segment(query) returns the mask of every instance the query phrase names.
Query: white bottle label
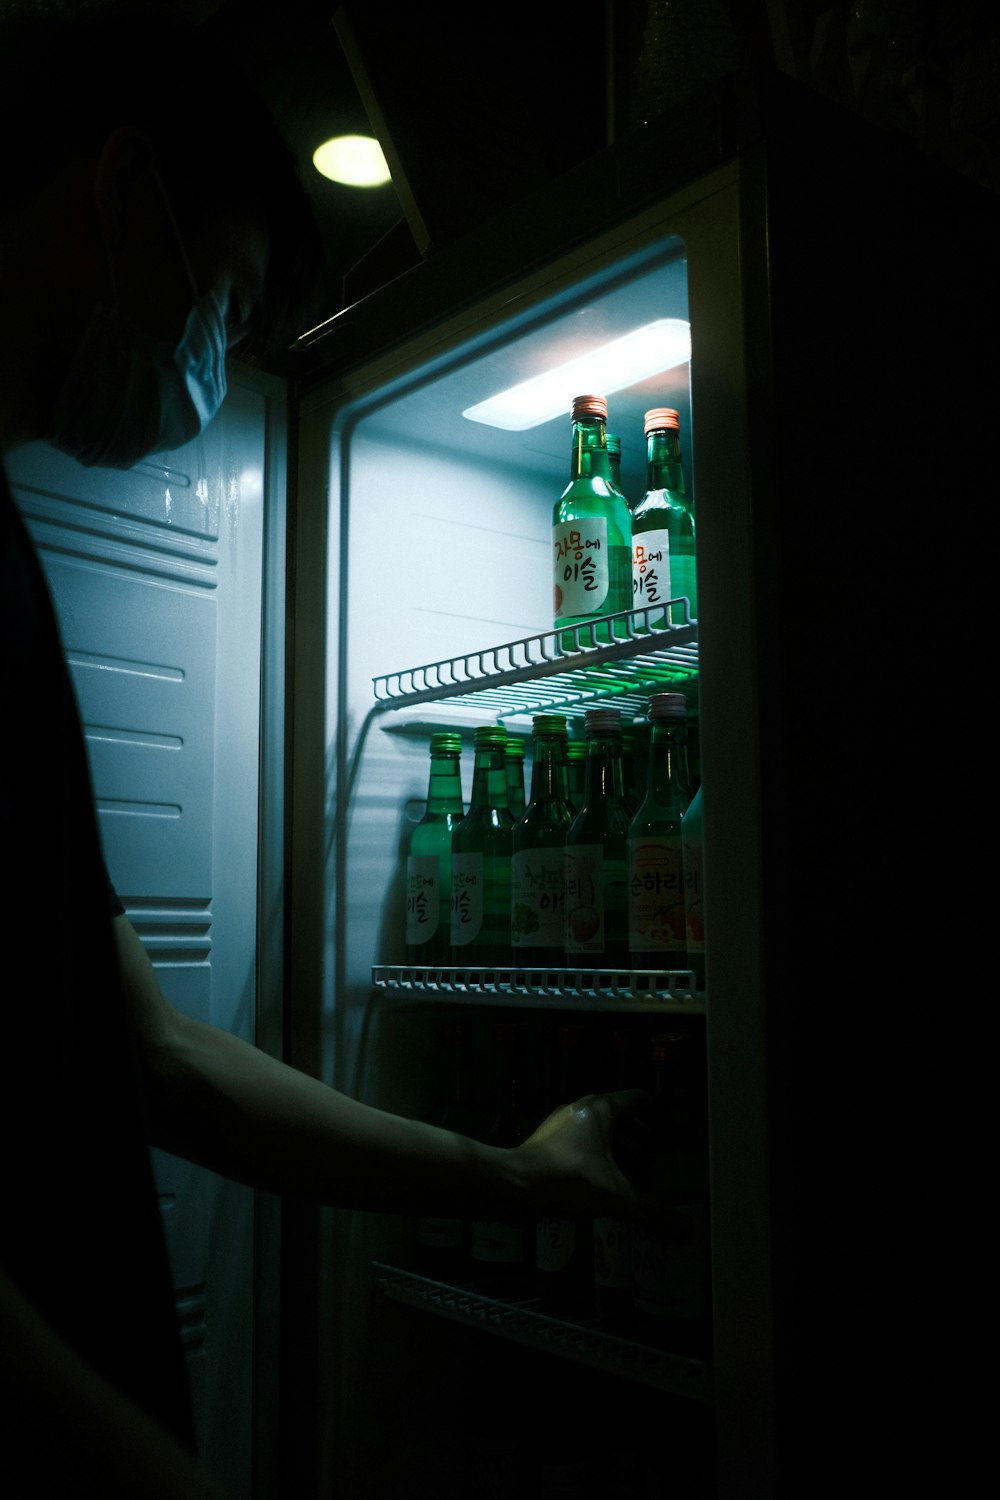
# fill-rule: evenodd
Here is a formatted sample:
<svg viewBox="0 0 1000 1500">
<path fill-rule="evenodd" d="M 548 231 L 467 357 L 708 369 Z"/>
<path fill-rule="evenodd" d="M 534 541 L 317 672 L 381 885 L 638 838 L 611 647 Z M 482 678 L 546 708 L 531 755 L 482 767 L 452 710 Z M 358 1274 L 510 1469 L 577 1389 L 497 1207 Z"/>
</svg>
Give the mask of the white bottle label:
<svg viewBox="0 0 1000 1500">
<path fill-rule="evenodd" d="M 455 946 L 463 946 L 474 941 L 481 931 L 483 912 L 484 868 L 483 854 L 479 853 L 452 853 L 451 942 Z"/>
<path fill-rule="evenodd" d="M 597 614 L 607 597 L 609 584 L 607 525 L 605 517 L 589 517 L 558 524 L 552 528 L 554 603 L 554 619 L 560 619 Z"/>
<path fill-rule="evenodd" d="M 683 955 L 686 950 L 683 854 L 679 835 L 674 839 L 643 836 L 630 838 L 628 842 L 629 866 L 628 873 L 629 945 L 631 952 L 654 951 L 659 953 Z"/>
<path fill-rule="evenodd" d="M 438 860 L 434 855 L 412 856 L 407 859 L 406 886 L 406 943 L 412 945 L 426 944 L 438 930 L 440 898 Z"/>
<path fill-rule="evenodd" d="M 633 606 L 637 608 L 665 603 L 671 598 L 671 586 L 669 532 L 665 529 L 653 529 L 634 535 L 632 550 L 632 578 Z"/>
<path fill-rule="evenodd" d="M 636 1231 L 633 1256 L 633 1303 L 637 1310 L 652 1318 L 692 1318 L 702 1316 L 707 1308 L 705 1256 L 705 1213 L 701 1205 L 677 1205 L 672 1209 L 663 1230 L 653 1231 L 642 1229 Z"/>
<path fill-rule="evenodd" d="M 473 1259 L 482 1262 L 519 1264 L 523 1258 L 524 1248 L 523 1231 L 518 1225 L 501 1221 L 474 1220 L 471 1227 L 471 1254 Z"/>
<path fill-rule="evenodd" d="M 528 849 L 515 852 L 512 857 L 511 918 L 511 940 L 514 947 L 562 947 L 564 940 L 565 878 L 563 851 L 559 849 Z"/>
<path fill-rule="evenodd" d="M 419 1220 L 418 1231 L 418 1243 L 424 1247 L 438 1249 L 462 1249 L 464 1240 L 462 1220 L 456 1220 L 424 1217 Z"/>
<path fill-rule="evenodd" d="M 616 1291 L 627 1291 L 631 1285 L 631 1241 L 633 1230 L 628 1222 L 611 1218 L 599 1217 L 594 1222 L 594 1277 L 596 1285 Z"/>
<path fill-rule="evenodd" d="M 566 1270 L 570 1263 L 575 1249 L 576 1226 L 574 1220 L 558 1218 L 543 1218 L 536 1222 L 536 1268 L 544 1272 L 558 1273 Z"/>
<path fill-rule="evenodd" d="M 567 846 L 564 857 L 566 914 L 565 929 L 565 946 L 569 953 L 604 953 L 603 847 L 599 844 Z"/>
</svg>

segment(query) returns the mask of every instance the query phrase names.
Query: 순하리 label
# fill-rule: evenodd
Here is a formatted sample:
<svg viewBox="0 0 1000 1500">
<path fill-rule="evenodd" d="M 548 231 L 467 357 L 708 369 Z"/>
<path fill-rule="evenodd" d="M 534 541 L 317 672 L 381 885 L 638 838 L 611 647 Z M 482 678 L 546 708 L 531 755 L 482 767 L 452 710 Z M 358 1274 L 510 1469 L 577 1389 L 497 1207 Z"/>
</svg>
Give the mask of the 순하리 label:
<svg viewBox="0 0 1000 1500">
<path fill-rule="evenodd" d="M 639 837 L 629 838 L 628 902 L 629 914 L 629 947 L 632 952 L 654 951 L 666 953 L 686 951 L 686 921 L 682 846 L 679 836 L 673 839 Z"/>
<path fill-rule="evenodd" d="M 558 524 L 552 528 L 553 562 L 554 618 L 559 619 L 593 615 L 598 612 L 607 598 L 609 586 L 607 523 L 605 517 L 591 517 Z"/>
</svg>

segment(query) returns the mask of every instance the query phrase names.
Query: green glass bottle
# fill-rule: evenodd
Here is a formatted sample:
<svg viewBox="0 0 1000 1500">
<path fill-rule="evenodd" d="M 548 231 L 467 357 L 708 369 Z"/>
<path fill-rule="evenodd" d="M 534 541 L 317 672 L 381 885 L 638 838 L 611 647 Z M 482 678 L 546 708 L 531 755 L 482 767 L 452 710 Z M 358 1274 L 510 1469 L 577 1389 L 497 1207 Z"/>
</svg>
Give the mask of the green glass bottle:
<svg viewBox="0 0 1000 1500">
<path fill-rule="evenodd" d="M 628 931 L 631 966 L 635 969 L 674 969 L 686 967 L 686 928 L 681 820 L 685 811 L 688 782 L 686 762 L 686 700 L 682 694 L 654 694 L 648 710 L 651 732 L 646 794 L 628 829 Z"/>
<path fill-rule="evenodd" d="M 694 973 L 696 989 L 704 990 L 706 982 L 706 957 L 704 907 L 704 868 L 702 809 L 702 794 L 700 785 L 682 817 L 682 845 L 684 882 L 687 963 Z"/>
<path fill-rule="evenodd" d="M 626 806 L 631 817 L 637 809 L 639 800 L 636 791 L 635 737 L 631 730 L 622 730 L 622 759 L 623 793 Z"/>
<path fill-rule="evenodd" d="M 632 514 L 632 582 L 633 608 L 652 607 L 686 595 L 689 601 L 691 617 L 697 619 L 697 589 L 695 559 L 695 525 L 693 511 L 685 493 L 677 410 L 657 407 L 646 411 L 644 423 L 647 446 L 647 489 Z M 670 610 L 670 624 L 684 624 L 683 607 Z"/>
<path fill-rule="evenodd" d="M 628 965 L 626 870 L 629 819 L 623 793 L 620 712 L 614 709 L 591 709 L 586 712 L 587 759 L 584 800 L 568 831 L 566 845 L 566 949 L 568 966 L 625 969 Z"/>
<path fill-rule="evenodd" d="M 552 521 L 554 626 L 574 625 L 631 609 L 631 517 L 625 497 L 614 487 L 606 443 L 607 400 L 603 396 L 587 395 L 575 397 L 571 408 L 573 441 L 570 481 L 554 507 Z M 604 625 L 582 633 L 582 644 L 611 641 L 611 628 Z M 572 645 L 571 637 L 563 637 L 564 644 Z"/>
<path fill-rule="evenodd" d="M 581 1216 L 570 1218 L 558 1215 L 542 1215 L 536 1222 L 535 1255 L 536 1290 L 542 1310 L 557 1316 L 586 1316 L 593 1310 L 593 1228 L 591 1219 Z M 558 1028 L 555 1040 L 555 1094 L 551 1108 L 574 1102 L 593 1090 L 588 1076 L 587 1057 L 583 1027 L 566 1023 Z"/>
<path fill-rule="evenodd" d="M 408 963 L 423 966 L 436 966 L 450 962 L 451 837 L 454 828 L 464 815 L 460 770 L 461 740 L 457 734 L 440 733 L 431 735 L 429 781 L 425 812 L 412 831 L 408 845 L 406 871 L 406 954 Z"/>
<path fill-rule="evenodd" d="M 696 1075 L 699 1063 L 690 1040 L 679 1035 L 655 1035 L 651 1042 L 653 1074 L 651 1107 L 655 1148 L 636 1186 L 662 1203 L 667 1211 L 654 1222 L 636 1225 L 633 1238 L 632 1295 L 635 1337 L 681 1354 L 706 1358 L 710 1349 L 710 1293 L 708 1207 L 708 1164 L 705 1125 L 705 1092 Z"/>
<path fill-rule="evenodd" d="M 606 443 L 610 462 L 612 483 L 615 489 L 620 493 L 629 505 L 628 499 L 623 487 L 621 469 L 621 438 L 616 434 L 606 430 Z"/>
<path fill-rule="evenodd" d="M 526 1104 L 522 1074 L 524 1061 L 525 1027 L 514 1022 L 496 1021 L 493 1027 L 493 1072 L 490 1119 L 482 1138 L 490 1145 L 507 1148 L 519 1145 L 532 1133 L 533 1123 Z M 507 1293 L 528 1288 L 533 1264 L 532 1215 L 526 1213 L 488 1218 L 473 1218 L 470 1227 L 470 1259 L 474 1276 Z"/>
<path fill-rule="evenodd" d="M 508 806 L 512 817 L 515 821 L 524 814 L 526 806 L 524 762 L 527 743 L 523 737 L 506 732 L 506 759 L 508 794 Z"/>
<path fill-rule="evenodd" d="M 569 802 L 566 757 L 566 717 L 559 714 L 539 714 L 533 718 L 531 789 L 530 801 L 522 817 L 513 825 L 512 837 L 511 890 L 511 940 L 514 962 L 519 968 L 564 966 L 565 881 L 564 854 L 566 835 L 573 816 Z"/>
<path fill-rule="evenodd" d="M 569 739 L 567 746 L 567 760 L 569 799 L 574 814 L 582 806 L 585 788 L 587 747 L 585 739 Z"/>
<path fill-rule="evenodd" d="M 474 730 L 474 764 L 471 799 L 467 813 L 452 831 L 451 942 L 453 964 L 465 966 L 504 966 L 510 963 L 510 873 L 512 820 L 508 806 L 506 762 L 506 732 L 502 727 L 484 726 Z"/>
</svg>

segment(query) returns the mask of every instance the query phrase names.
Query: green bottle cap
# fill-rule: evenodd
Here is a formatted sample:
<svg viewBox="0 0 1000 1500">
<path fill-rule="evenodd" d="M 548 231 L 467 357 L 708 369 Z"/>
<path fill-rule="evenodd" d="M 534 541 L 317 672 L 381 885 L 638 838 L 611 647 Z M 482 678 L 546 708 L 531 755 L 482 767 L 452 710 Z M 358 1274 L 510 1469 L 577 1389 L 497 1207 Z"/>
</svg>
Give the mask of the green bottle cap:
<svg viewBox="0 0 1000 1500">
<path fill-rule="evenodd" d="M 587 751 L 585 742 L 577 740 L 570 740 L 567 745 L 567 755 L 569 760 L 581 759 L 585 759 Z"/>
<path fill-rule="evenodd" d="M 432 733 L 430 741 L 430 751 L 431 755 L 440 754 L 460 754 L 462 746 L 461 737 L 457 733 Z"/>
<path fill-rule="evenodd" d="M 503 727 L 491 726 L 483 726 L 475 728 L 473 737 L 475 747 L 497 747 L 506 749 L 507 733 Z"/>
<path fill-rule="evenodd" d="M 505 730 L 506 738 L 506 748 L 508 756 L 516 758 L 524 758 L 526 754 L 526 740 L 522 737 L 509 734 Z"/>
<path fill-rule="evenodd" d="M 533 731 L 535 735 L 554 734 L 567 734 L 567 722 L 566 715 L 546 713 L 533 716 Z"/>
</svg>

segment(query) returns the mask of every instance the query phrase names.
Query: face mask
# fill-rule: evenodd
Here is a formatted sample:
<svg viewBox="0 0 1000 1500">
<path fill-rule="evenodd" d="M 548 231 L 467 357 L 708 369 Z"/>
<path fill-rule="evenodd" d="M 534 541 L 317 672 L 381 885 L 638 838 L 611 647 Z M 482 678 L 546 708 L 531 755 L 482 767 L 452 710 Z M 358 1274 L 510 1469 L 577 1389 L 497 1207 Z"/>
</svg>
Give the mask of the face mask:
<svg viewBox="0 0 1000 1500">
<path fill-rule="evenodd" d="M 53 444 L 85 465 L 127 469 L 152 452 L 180 447 L 201 432 L 218 410 L 226 393 L 225 355 L 227 338 L 224 314 L 216 294 L 210 291 L 195 302 L 176 347 L 145 334 L 124 319 L 116 307 L 96 306 L 54 407 Z M 178 234 L 178 246 L 196 296 L 189 264 Z M 176 228 L 164 195 L 168 215 Z"/>
</svg>

